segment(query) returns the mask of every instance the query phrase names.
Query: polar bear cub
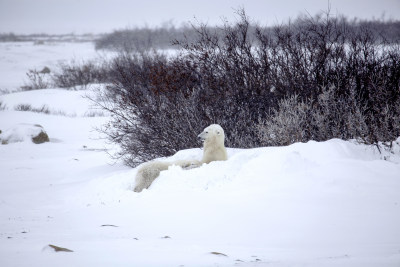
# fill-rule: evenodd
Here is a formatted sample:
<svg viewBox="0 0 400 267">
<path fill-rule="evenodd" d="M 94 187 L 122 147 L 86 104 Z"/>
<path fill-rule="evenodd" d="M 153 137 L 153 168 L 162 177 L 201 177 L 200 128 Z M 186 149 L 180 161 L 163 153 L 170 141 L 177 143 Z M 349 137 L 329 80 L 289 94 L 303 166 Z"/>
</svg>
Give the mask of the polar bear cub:
<svg viewBox="0 0 400 267">
<path fill-rule="evenodd" d="M 222 161 L 227 160 L 227 154 L 226 149 L 224 145 L 224 141 L 225 137 L 223 128 L 217 124 L 212 124 L 204 129 L 198 136 L 203 142 L 203 156 L 201 161 L 193 160 L 195 161 L 188 161 L 182 160 L 171 162 L 158 162 L 160 161 L 150 162 L 145 164 L 141 167 L 139 169 L 136 176 L 136 185 L 134 189 L 135 192 L 140 192 L 144 189 L 149 187 L 154 180 L 159 176 L 160 172 L 169 168 L 169 166 L 175 165 L 180 166 L 184 169 L 189 169 L 199 167 L 204 163 L 209 163 L 213 161 Z"/>
</svg>

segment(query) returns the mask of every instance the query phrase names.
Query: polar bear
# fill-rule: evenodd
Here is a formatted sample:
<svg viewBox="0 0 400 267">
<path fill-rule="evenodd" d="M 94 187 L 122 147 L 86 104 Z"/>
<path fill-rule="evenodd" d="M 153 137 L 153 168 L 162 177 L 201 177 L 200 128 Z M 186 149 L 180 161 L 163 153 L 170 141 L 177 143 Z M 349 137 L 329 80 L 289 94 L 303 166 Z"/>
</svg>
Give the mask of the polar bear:
<svg viewBox="0 0 400 267">
<path fill-rule="evenodd" d="M 224 141 L 225 137 L 223 128 L 217 124 L 212 124 L 204 129 L 198 136 L 203 142 L 203 156 L 201 161 L 193 160 L 195 161 L 188 161 L 182 160 L 171 162 L 158 162 L 160 161 L 150 162 L 145 164 L 141 167 L 139 169 L 136 176 L 136 185 L 134 189 L 135 192 L 140 192 L 144 189 L 149 187 L 154 180 L 159 176 L 160 172 L 169 168 L 169 166 L 176 165 L 181 167 L 184 169 L 189 169 L 199 167 L 205 163 L 209 163 L 212 161 L 222 161 L 227 160 L 227 154 L 226 149 L 224 145 Z"/>
</svg>

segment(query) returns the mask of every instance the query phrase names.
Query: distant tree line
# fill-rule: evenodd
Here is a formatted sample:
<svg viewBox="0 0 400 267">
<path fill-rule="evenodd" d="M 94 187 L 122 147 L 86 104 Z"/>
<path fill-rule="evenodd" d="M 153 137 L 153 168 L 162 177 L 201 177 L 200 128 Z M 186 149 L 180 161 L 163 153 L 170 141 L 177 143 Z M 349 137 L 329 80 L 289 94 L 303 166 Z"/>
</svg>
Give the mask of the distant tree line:
<svg viewBox="0 0 400 267">
<path fill-rule="evenodd" d="M 119 51 L 123 50 L 130 51 L 139 51 L 151 49 L 156 49 L 179 48 L 173 45 L 173 40 L 188 40 L 193 43 L 198 35 L 196 28 L 189 25 L 178 27 L 171 25 L 167 26 L 154 28 L 147 27 L 118 30 L 108 34 L 104 34 L 95 41 L 95 45 L 96 49 L 103 49 Z M 353 33 L 362 31 L 367 28 L 377 42 L 384 41 L 388 43 L 400 43 L 400 21 L 388 20 L 350 20 L 342 16 L 339 22 Z M 290 23 L 291 27 L 297 27 L 304 22 L 304 18 L 300 17 Z M 218 27 L 206 26 L 210 30 L 222 36 L 224 31 Z M 261 28 L 265 31 L 274 31 L 275 27 L 262 27 L 250 24 L 248 28 Z M 250 31 L 248 34 L 253 35 L 255 31 Z M 352 36 L 347 36 L 349 41 Z"/>
<path fill-rule="evenodd" d="M 172 44 L 174 40 L 182 40 L 184 39 L 194 41 L 197 35 L 196 28 L 190 25 L 185 25 L 177 27 L 172 24 L 167 24 L 162 26 L 153 28 L 149 27 L 139 27 L 128 29 L 115 30 L 111 33 L 97 34 L 47 34 L 43 33 L 37 34 L 28 34 L 0 33 L 0 42 L 4 42 L 49 41 L 94 41 L 96 49 L 104 49 L 117 51 L 126 50 L 142 50 L 155 49 L 178 48 Z M 354 32 L 361 31 L 367 27 L 376 40 L 382 39 L 389 43 L 400 43 L 400 21 L 394 20 L 375 19 L 371 20 L 360 20 L 356 19 L 350 20 L 344 17 L 340 17 L 341 22 Z M 223 34 L 220 27 L 214 26 L 215 27 L 208 26 L 209 30 Z M 293 26 L 299 23 L 303 23 L 303 18 L 300 17 L 290 23 Z M 270 27 L 261 27 L 266 31 L 273 31 L 275 26 Z M 249 25 L 250 28 L 255 28 L 257 25 Z"/>
<path fill-rule="evenodd" d="M 75 34 L 43 34 L 45 33 L 37 34 L 26 34 L 4 33 L 0 33 L 0 42 L 35 42 L 35 44 L 42 44 L 45 42 L 90 42 L 94 41 L 99 38 L 100 38 L 101 34 L 79 34 L 81 35 Z"/>
<path fill-rule="evenodd" d="M 195 37 L 195 32 L 191 27 L 187 26 L 178 27 L 171 26 L 167 27 L 149 28 L 150 27 L 128 29 L 122 30 L 117 30 L 111 33 L 105 35 L 95 41 L 95 49 L 103 49 L 117 51 L 142 51 L 152 49 L 165 49 L 174 48 L 171 42 L 175 39 L 187 38 L 192 39 Z"/>
</svg>

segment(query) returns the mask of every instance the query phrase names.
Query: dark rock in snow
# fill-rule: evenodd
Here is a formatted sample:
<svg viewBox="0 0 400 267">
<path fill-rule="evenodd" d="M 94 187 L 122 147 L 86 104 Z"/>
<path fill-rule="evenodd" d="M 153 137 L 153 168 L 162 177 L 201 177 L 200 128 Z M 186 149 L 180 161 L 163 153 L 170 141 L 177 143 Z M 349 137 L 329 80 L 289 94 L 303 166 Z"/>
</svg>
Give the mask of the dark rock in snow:
<svg viewBox="0 0 400 267">
<path fill-rule="evenodd" d="M 52 248 L 55 252 L 73 252 L 73 250 L 72 250 L 65 248 L 49 244 L 48 247 Z"/>
</svg>

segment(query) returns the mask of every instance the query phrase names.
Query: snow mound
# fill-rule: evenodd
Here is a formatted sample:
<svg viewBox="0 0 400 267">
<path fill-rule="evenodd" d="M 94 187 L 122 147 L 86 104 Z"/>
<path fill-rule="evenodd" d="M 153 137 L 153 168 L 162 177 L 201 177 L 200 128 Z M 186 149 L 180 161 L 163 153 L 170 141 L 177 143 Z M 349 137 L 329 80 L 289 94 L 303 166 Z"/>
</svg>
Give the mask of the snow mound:
<svg viewBox="0 0 400 267">
<path fill-rule="evenodd" d="M 360 176 L 364 176 L 367 183 L 376 178 L 376 171 L 380 169 L 382 165 L 389 165 L 396 169 L 400 169 L 398 164 L 393 165 L 385 159 L 390 158 L 394 162 L 399 162 L 399 154 L 393 154 L 389 153 L 385 156 L 372 146 L 362 145 L 337 139 L 324 142 L 311 141 L 307 143 L 298 143 L 285 147 L 276 147 L 249 149 L 234 149 L 228 148 L 229 159 L 225 161 L 220 161 L 204 164 L 199 168 L 185 170 L 178 166 L 170 166 L 168 170 L 161 172 L 159 177 L 155 180 L 149 189 L 144 191 L 143 195 L 155 196 L 165 194 L 188 194 L 188 192 L 210 192 L 219 193 L 251 191 L 266 193 L 292 189 L 293 186 L 299 188 L 307 188 L 311 195 L 318 192 L 317 186 L 326 186 L 331 183 L 344 183 L 342 189 L 346 191 L 346 185 L 353 183 L 362 183 Z M 132 189 L 136 169 L 129 173 L 130 178 L 120 174 L 115 177 L 107 177 L 102 181 L 103 189 L 102 196 L 107 195 L 106 191 L 117 187 L 121 190 Z M 172 161 L 186 159 L 201 159 L 202 149 L 189 149 L 177 152 L 173 157 L 158 159 L 164 161 Z M 363 175 L 359 174 L 362 169 L 369 174 Z M 102 202 L 107 202 L 107 199 L 102 199 Z M 120 186 L 115 185 L 120 181 Z"/>
<path fill-rule="evenodd" d="M 78 210 L 83 209 L 97 217 L 97 224 L 105 223 L 119 226 L 109 231 L 132 237 L 139 242 L 133 245 L 139 252 L 131 263 L 173 266 L 177 265 L 202 266 L 234 266 L 236 258 L 246 266 L 251 266 L 255 254 L 261 263 L 275 262 L 277 266 L 290 266 L 303 263 L 307 266 L 378 266 L 383 263 L 388 266 L 395 266 L 400 260 L 398 249 L 400 237 L 399 197 L 400 183 L 400 165 L 383 159 L 381 154 L 373 147 L 336 139 L 323 142 L 297 143 L 289 146 L 251 149 L 228 149 L 228 161 L 212 162 L 195 169 L 185 170 L 175 165 L 162 172 L 149 188 L 137 194 L 132 191 L 136 169 L 101 176 L 79 185 L 79 190 L 71 186 L 67 199 L 68 206 Z M 198 159 L 203 152 L 199 149 L 189 149 L 159 160 Z M 229 257 L 218 257 L 211 251 L 217 251 Z M 159 239 L 163 236 L 171 237 L 168 241 Z"/>
<path fill-rule="evenodd" d="M 0 141 L 2 144 L 6 144 L 20 142 L 29 141 L 33 142 L 37 144 L 48 142 L 49 138 L 47 134 L 41 125 L 35 124 L 29 124 L 21 123 L 11 128 L 6 130 L 0 134 Z"/>
</svg>

